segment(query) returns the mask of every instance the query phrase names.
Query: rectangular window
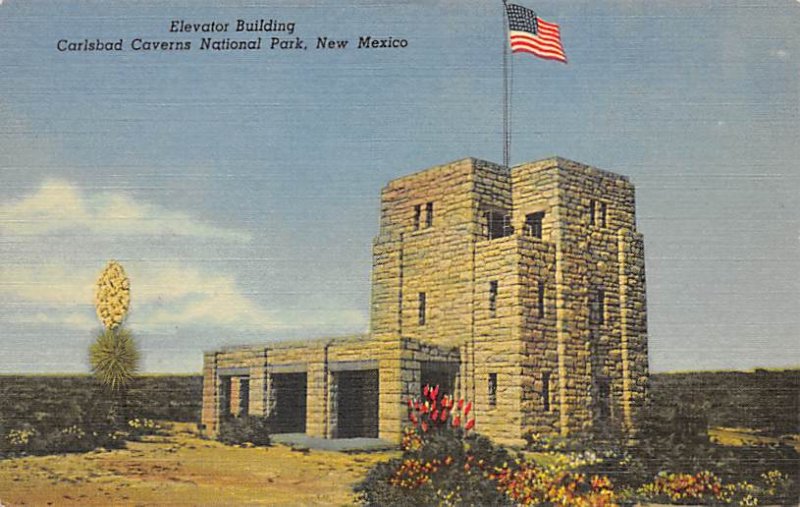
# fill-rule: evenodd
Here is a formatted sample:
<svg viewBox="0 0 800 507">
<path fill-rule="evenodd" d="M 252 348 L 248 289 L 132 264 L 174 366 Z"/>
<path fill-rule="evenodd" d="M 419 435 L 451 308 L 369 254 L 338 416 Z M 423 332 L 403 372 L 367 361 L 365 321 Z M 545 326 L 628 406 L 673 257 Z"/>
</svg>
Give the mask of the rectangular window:
<svg viewBox="0 0 800 507">
<path fill-rule="evenodd" d="M 420 226 L 421 216 L 421 205 L 415 205 L 414 208 L 413 229 L 414 231 L 419 230 Z"/>
<path fill-rule="evenodd" d="M 605 293 L 603 289 L 595 289 L 590 295 L 590 323 L 601 325 L 605 323 Z"/>
<path fill-rule="evenodd" d="M 426 205 L 426 227 L 432 227 L 433 223 L 434 215 L 433 202 L 428 202 Z"/>
<path fill-rule="evenodd" d="M 594 200 L 590 200 L 589 207 L 589 216 L 590 220 L 589 221 L 591 226 L 595 225 L 596 221 L 596 201 Z"/>
<path fill-rule="evenodd" d="M 542 224 L 545 213 L 543 212 L 537 212 L 526 215 L 525 226 L 525 235 L 538 238 L 542 238 Z"/>
<path fill-rule="evenodd" d="M 606 228 L 607 208 L 607 203 L 603 202 L 600 202 L 600 227 Z"/>
<path fill-rule="evenodd" d="M 505 237 L 510 235 L 513 233 L 513 229 L 511 225 L 511 215 L 500 211 L 488 211 L 484 213 L 484 218 L 486 222 L 486 235 L 488 239 L 493 239 Z"/>
<path fill-rule="evenodd" d="M 497 405 L 497 397 L 498 377 L 497 373 L 490 373 L 488 379 L 488 398 L 489 406 L 493 407 Z"/>
<path fill-rule="evenodd" d="M 418 322 L 420 326 L 425 325 L 426 323 L 426 293 L 421 291 L 418 295 Z"/>
<path fill-rule="evenodd" d="M 551 412 L 551 402 L 550 383 L 551 379 L 550 376 L 550 372 L 543 372 L 542 377 L 542 397 L 544 409 L 545 412 Z"/>
<path fill-rule="evenodd" d="M 496 317 L 497 313 L 497 307 L 498 285 L 498 281 L 490 281 L 489 290 L 489 311 L 490 317 Z"/>
<path fill-rule="evenodd" d="M 539 281 L 537 286 L 538 291 L 537 310 L 538 318 L 543 318 L 545 314 L 545 286 L 544 282 Z"/>
</svg>

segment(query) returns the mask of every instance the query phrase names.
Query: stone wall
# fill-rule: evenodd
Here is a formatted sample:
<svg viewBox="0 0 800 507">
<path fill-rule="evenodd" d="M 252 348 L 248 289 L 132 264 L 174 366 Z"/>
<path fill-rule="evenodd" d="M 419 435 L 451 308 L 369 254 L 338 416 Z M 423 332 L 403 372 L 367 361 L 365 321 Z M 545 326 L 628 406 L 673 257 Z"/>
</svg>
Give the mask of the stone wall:
<svg viewBox="0 0 800 507">
<path fill-rule="evenodd" d="M 558 361 L 557 373 L 559 393 L 559 429 L 562 434 L 589 430 L 599 424 L 630 425 L 632 411 L 642 402 L 647 373 L 646 324 L 643 277 L 644 263 L 642 247 L 626 231 L 635 230 L 634 188 L 625 177 L 557 158 L 516 167 L 513 171 L 515 184 L 519 184 L 520 203 L 536 201 L 536 197 L 523 198 L 526 193 L 534 194 L 535 189 L 545 189 L 541 201 L 549 217 L 547 235 L 555 246 L 555 292 L 556 308 L 555 337 Z M 592 315 L 593 309 L 602 309 L 602 316 Z M 522 190 L 524 185 L 532 187 L 529 191 Z M 605 416 L 609 421 L 598 421 Z"/>
<path fill-rule="evenodd" d="M 202 420 L 204 433 L 213 437 L 219 430 L 220 419 L 226 414 L 225 407 L 230 406 L 240 387 L 231 388 L 231 380 L 249 376 L 249 414 L 268 417 L 275 402 L 271 384 L 272 375 L 284 373 L 306 373 L 306 433 L 311 436 L 334 438 L 336 434 L 336 402 L 334 378 L 337 372 L 373 369 L 378 371 L 379 386 L 378 399 L 379 427 L 378 436 L 386 441 L 399 442 L 407 419 L 406 400 L 420 393 L 420 363 L 425 362 L 440 362 L 457 365 L 459 361 L 457 349 L 443 349 L 411 339 L 381 340 L 371 339 L 368 335 L 315 340 L 307 342 L 283 342 L 263 346 L 234 348 L 206 354 L 204 368 L 204 402 Z"/>
</svg>

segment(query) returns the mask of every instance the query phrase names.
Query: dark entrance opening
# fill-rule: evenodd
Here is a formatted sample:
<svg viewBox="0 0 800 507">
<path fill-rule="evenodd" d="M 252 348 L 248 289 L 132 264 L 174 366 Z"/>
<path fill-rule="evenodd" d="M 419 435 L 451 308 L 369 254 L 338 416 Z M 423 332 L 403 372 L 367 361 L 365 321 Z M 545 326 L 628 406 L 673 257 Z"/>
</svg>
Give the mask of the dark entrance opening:
<svg viewBox="0 0 800 507">
<path fill-rule="evenodd" d="M 457 366 L 450 363 L 440 362 L 421 362 L 420 366 L 421 372 L 421 388 L 427 385 L 433 387 L 438 385 L 440 395 L 446 394 L 452 397 L 455 391 L 455 383 Z"/>
<path fill-rule="evenodd" d="M 342 371 L 335 373 L 336 391 L 336 438 L 378 438 L 378 427 L 379 383 L 378 370 L 360 370 L 358 371 Z"/>
<path fill-rule="evenodd" d="M 271 412 L 270 420 L 272 431 L 276 433 L 305 433 L 306 429 L 307 385 L 307 373 L 281 373 L 279 374 L 272 374 L 271 383 L 273 406 Z"/>
</svg>

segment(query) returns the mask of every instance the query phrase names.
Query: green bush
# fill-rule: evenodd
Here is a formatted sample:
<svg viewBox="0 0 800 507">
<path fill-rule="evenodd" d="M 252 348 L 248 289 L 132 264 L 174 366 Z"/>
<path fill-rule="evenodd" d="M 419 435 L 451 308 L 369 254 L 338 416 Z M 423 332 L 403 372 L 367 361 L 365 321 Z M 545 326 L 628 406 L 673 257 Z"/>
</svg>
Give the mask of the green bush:
<svg viewBox="0 0 800 507">
<path fill-rule="evenodd" d="M 269 420 L 265 417 L 251 416 L 241 416 L 239 417 L 230 417 L 222 420 L 217 438 L 220 442 L 230 445 L 242 444 L 249 443 L 256 446 L 267 446 L 271 445 Z"/>
</svg>

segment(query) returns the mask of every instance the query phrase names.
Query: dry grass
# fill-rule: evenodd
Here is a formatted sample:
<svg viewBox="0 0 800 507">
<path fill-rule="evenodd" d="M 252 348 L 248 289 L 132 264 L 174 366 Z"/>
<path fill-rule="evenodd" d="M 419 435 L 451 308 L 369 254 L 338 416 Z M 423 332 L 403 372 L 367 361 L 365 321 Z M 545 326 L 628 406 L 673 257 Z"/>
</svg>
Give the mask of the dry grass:
<svg viewBox="0 0 800 507">
<path fill-rule="evenodd" d="M 191 431 L 192 425 L 178 424 L 168 437 L 150 437 L 146 442 L 130 443 L 125 450 L 94 452 L 83 454 L 31 457 L 0 461 L 0 501 L 4 505 L 324 505 L 348 505 L 353 503 L 352 484 L 361 479 L 375 462 L 387 459 L 394 453 L 345 454 L 323 451 L 298 452 L 281 445 L 265 448 L 249 448 L 231 447 L 201 439 Z"/>
<path fill-rule="evenodd" d="M 709 430 L 709 436 L 711 440 L 722 445 L 736 446 L 749 445 L 784 444 L 793 447 L 800 453 L 800 435 L 787 435 L 781 438 L 757 435 L 755 430 L 744 428 L 730 428 L 718 427 Z"/>
</svg>

